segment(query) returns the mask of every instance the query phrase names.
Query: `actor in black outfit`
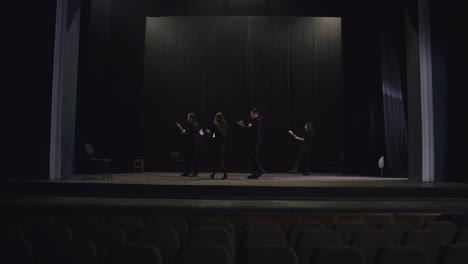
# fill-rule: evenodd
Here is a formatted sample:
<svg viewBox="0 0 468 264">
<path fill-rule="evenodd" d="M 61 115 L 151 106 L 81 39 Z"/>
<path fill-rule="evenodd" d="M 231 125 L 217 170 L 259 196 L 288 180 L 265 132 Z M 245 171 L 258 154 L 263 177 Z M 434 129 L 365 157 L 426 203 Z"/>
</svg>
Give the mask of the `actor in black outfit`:
<svg viewBox="0 0 468 264">
<path fill-rule="evenodd" d="M 198 124 L 196 120 L 196 115 L 193 113 L 188 113 L 187 118 L 187 127 L 182 133 L 184 137 L 184 148 L 185 170 L 181 176 L 198 177 L 198 149 L 199 143 L 198 139 L 199 133 L 199 128 Z"/>
<path fill-rule="evenodd" d="M 311 164 L 311 158 L 312 144 L 314 133 L 314 128 L 313 123 L 309 122 L 305 124 L 305 130 L 304 135 L 303 137 L 299 137 L 294 134 L 290 132 L 296 140 L 301 141 L 302 143 L 298 151 L 298 152 L 296 160 L 294 167 L 288 172 L 298 172 L 298 170 L 301 160 L 303 160 L 305 164 L 305 169 L 303 173 L 303 175 L 308 175 L 310 174 Z"/>
<path fill-rule="evenodd" d="M 218 167 L 222 171 L 224 175 L 222 179 L 227 179 L 227 175 L 225 167 L 224 160 L 226 150 L 227 142 L 228 130 L 228 126 L 226 121 L 222 113 L 216 113 L 213 124 L 211 128 L 206 130 L 207 135 L 211 136 L 212 143 L 213 147 L 214 158 L 213 163 L 213 173 L 209 176 L 213 179 L 215 175 L 218 170 Z"/>
<path fill-rule="evenodd" d="M 259 152 L 260 148 L 261 140 L 262 120 L 257 109 L 255 108 L 250 111 L 251 120 L 246 127 L 242 121 L 237 123 L 241 126 L 245 127 L 249 130 L 250 139 L 249 150 L 249 156 L 251 160 L 252 164 L 252 174 L 248 176 L 248 179 L 258 179 L 261 175 L 265 173 L 265 170 L 261 166 L 259 162 Z"/>
</svg>

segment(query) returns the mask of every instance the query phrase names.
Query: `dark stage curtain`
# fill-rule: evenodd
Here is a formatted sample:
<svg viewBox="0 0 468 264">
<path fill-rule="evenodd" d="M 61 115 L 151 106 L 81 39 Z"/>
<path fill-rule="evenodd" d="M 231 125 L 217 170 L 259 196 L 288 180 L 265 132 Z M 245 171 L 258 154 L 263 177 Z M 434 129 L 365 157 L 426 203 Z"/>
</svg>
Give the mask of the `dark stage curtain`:
<svg viewBox="0 0 468 264">
<path fill-rule="evenodd" d="M 400 177 L 407 177 L 408 167 L 407 129 L 404 101 L 402 90 L 402 83 L 399 64 L 397 55 L 396 44 L 393 39 L 383 32 L 381 44 L 381 60 L 383 101 L 385 134 L 385 168 L 387 176 Z"/>
<path fill-rule="evenodd" d="M 292 165 L 298 146 L 286 132 L 289 128 L 301 135 L 305 121 L 313 120 L 317 129 L 316 141 L 314 148 L 315 160 L 325 169 L 328 160 L 339 155 L 343 148 L 343 112 L 341 18 L 284 17 L 148 17 L 146 21 L 144 110 L 145 118 L 145 159 L 149 170 L 171 170 L 177 168 L 170 165 L 170 151 L 181 151 L 180 140 L 175 122 L 184 122 L 187 112 L 196 112 L 201 127 L 209 127 L 216 112 L 223 112 L 228 120 L 231 128 L 227 164 L 228 170 L 242 170 L 248 168 L 244 159 L 246 132 L 235 125 L 235 121 L 248 118 L 250 108 L 254 106 L 260 108 L 264 116 L 263 143 L 261 149 L 262 163 L 267 171 L 285 171 Z M 209 142 L 205 137 L 201 143 L 201 168 L 209 168 L 210 154 Z"/>
</svg>

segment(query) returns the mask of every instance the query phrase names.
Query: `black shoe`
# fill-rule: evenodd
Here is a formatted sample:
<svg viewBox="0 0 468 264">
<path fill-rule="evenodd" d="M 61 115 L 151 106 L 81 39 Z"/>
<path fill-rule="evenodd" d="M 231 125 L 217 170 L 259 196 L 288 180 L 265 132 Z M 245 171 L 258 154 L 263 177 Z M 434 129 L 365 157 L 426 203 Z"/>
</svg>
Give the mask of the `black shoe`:
<svg viewBox="0 0 468 264">
<path fill-rule="evenodd" d="M 306 172 L 308 171 L 304 172 L 303 171 L 302 175 L 306 176 L 310 175 L 310 172 Z"/>
<path fill-rule="evenodd" d="M 192 174 L 188 175 L 188 177 L 198 177 L 198 173 L 190 173 Z"/>
<path fill-rule="evenodd" d="M 258 178 L 256 174 L 254 173 L 250 175 L 246 178 L 251 179 L 257 179 Z"/>
<path fill-rule="evenodd" d="M 222 179 L 224 180 L 228 178 L 228 175 L 226 174 L 225 173 Z"/>
<path fill-rule="evenodd" d="M 214 177 L 216 174 L 216 172 L 214 172 L 210 175 L 211 179 L 214 179 Z"/>
<path fill-rule="evenodd" d="M 179 176 L 185 177 L 190 175 L 188 174 L 190 173 L 185 172 L 184 173 Z"/>
</svg>

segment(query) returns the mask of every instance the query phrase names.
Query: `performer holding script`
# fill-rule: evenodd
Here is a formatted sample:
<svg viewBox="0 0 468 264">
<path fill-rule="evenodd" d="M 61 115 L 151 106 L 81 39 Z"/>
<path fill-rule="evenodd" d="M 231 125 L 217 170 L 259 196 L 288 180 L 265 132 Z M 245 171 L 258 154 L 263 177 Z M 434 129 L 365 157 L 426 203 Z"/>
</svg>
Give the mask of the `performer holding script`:
<svg viewBox="0 0 468 264">
<path fill-rule="evenodd" d="M 250 159 L 252 163 L 252 174 L 248 176 L 248 179 L 258 179 L 261 175 L 265 173 L 265 171 L 261 166 L 259 162 L 259 153 L 261 141 L 262 120 L 259 112 L 255 107 L 250 112 L 251 121 L 247 125 L 242 121 L 238 121 L 237 124 L 248 129 L 249 133 L 250 141 L 248 150 Z"/>
<path fill-rule="evenodd" d="M 198 177 L 198 148 L 199 144 L 198 140 L 199 132 L 199 127 L 197 122 L 195 113 L 188 113 L 187 118 L 187 125 L 185 129 L 178 123 L 176 123 L 180 130 L 183 136 L 184 144 L 184 149 L 185 171 L 181 176 Z"/>
<path fill-rule="evenodd" d="M 206 129 L 205 132 L 207 134 L 211 137 L 214 157 L 213 162 L 213 173 L 209 176 L 213 179 L 218 169 L 218 168 L 222 171 L 224 175 L 222 179 L 227 179 L 228 176 L 225 167 L 224 159 L 227 145 L 228 125 L 225 119 L 223 114 L 220 112 L 215 115 L 215 117 L 211 129 Z"/>
<path fill-rule="evenodd" d="M 314 128 L 313 123 L 309 122 L 305 124 L 305 129 L 304 136 L 300 137 L 295 134 L 290 130 L 287 132 L 292 135 L 294 139 L 300 141 L 301 145 L 298 151 L 296 161 L 294 167 L 288 172 L 298 172 L 298 170 L 301 160 L 304 162 L 305 166 L 303 175 L 310 175 L 311 164 L 310 166 L 311 161 L 312 139 L 314 135 Z"/>
</svg>

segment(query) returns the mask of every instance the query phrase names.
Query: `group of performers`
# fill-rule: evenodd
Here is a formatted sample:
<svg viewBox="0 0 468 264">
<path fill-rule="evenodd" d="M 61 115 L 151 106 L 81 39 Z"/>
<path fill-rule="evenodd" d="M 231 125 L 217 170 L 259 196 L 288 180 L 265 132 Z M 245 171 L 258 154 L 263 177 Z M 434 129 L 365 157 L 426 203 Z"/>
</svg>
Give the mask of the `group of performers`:
<svg viewBox="0 0 468 264">
<path fill-rule="evenodd" d="M 212 141 L 214 156 L 211 178 L 213 179 L 219 170 L 223 173 L 222 179 L 228 178 L 224 162 L 229 131 L 228 123 L 222 113 L 217 113 L 212 124 L 209 128 L 201 129 L 198 124 L 196 114 L 191 112 L 187 114 L 187 124 L 184 129 L 178 122 L 177 124 L 184 138 L 184 151 L 185 169 L 181 176 L 194 177 L 198 177 L 198 158 L 199 136 L 209 135 Z M 246 178 L 251 179 L 257 179 L 263 175 L 265 171 L 260 164 L 259 158 L 259 154 L 262 137 L 262 119 L 258 110 L 255 108 L 250 111 L 250 121 L 246 124 L 242 121 L 236 122 L 241 127 L 247 129 L 250 138 L 248 148 L 248 156 L 251 163 L 251 174 Z M 295 165 L 289 172 L 298 172 L 298 168 L 301 160 L 305 160 L 305 172 L 302 174 L 309 174 L 310 169 L 311 144 L 314 131 L 313 125 L 310 122 L 305 125 L 305 132 L 303 137 L 299 137 L 291 131 L 288 132 L 297 140 L 302 142 L 301 146 L 298 152 Z"/>
</svg>

